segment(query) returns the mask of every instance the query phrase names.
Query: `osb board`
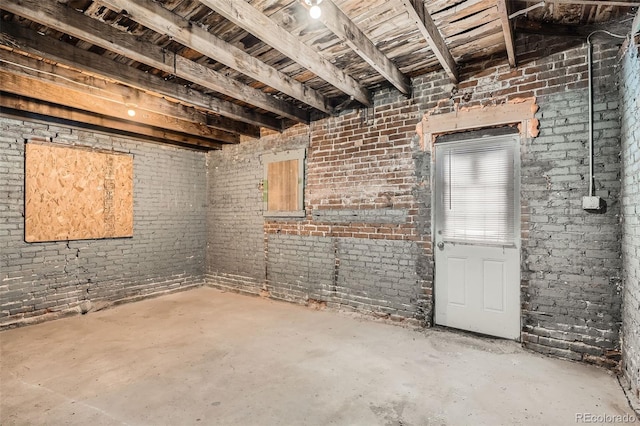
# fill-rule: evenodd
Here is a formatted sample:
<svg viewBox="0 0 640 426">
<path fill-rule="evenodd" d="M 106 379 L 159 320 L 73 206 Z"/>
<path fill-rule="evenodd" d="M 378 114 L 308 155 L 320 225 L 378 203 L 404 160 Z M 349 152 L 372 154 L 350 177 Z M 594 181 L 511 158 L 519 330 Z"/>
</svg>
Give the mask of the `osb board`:
<svg viewBox="0 0 640 426">
<path fill-rule="evenodd" d="M 66 147 L 30 142 L 25 145 L 25 242 L 31 242 L 128 237 L 133 236 L 133 159 L 131 155 L 99 151 L 76 147 Z"/>
<path fill-rule="evenodd" d="M 291 160 L 268 163 L 268 175 L 267 179 L 268 185 L 268 194 L 267 199 L 269 211 L 295 211 L 301 208 L 298 204 L 299 195 L 298 192 L 298 173 L 299 167 L 297 158 Z"/>
</svg>

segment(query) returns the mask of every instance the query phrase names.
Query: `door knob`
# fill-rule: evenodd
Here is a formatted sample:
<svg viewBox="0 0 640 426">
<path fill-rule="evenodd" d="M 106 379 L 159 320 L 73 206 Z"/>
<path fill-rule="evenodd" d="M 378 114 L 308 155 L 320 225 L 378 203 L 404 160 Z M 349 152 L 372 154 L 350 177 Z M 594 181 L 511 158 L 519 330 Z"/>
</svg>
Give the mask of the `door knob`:
<svg viewBox="0 0 640 426">
<path fill-rule="evenodd" d="M 444 248 L 444 242 L 441 241 L 437 243 L 437 247 L 441 250 L 445 249 Z"/>
</svg>

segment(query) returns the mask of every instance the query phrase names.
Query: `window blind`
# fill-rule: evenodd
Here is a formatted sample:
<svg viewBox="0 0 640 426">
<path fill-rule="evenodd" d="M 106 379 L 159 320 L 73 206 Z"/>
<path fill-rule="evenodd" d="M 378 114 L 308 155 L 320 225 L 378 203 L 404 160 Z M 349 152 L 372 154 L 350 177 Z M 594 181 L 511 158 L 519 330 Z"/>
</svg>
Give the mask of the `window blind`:
<svg viewBox="0 0 640 426">
<path fill-rule="evenodd" d="M 507 140 L 484 141 L 480 140 L 440 144 L 436 146 L 436 228 L 443 240 L 456 241 L 483 242 L 508 245 L 515 243 L 516 224 L 515 219 L 516 215 L 515 151 L 517 146 L 511 137 Z"/>
</svg>

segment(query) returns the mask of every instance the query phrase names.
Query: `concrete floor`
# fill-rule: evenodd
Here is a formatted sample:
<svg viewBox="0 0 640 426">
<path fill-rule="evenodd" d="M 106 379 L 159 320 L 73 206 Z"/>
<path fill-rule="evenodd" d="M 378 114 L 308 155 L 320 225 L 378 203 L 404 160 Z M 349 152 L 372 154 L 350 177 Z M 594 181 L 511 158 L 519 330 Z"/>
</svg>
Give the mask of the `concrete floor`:
<svg viewBox="0 0 640 426">
<path fill-rule="evenodd" d="M 579 413 L 611 418 L 633 414 L 614 376 L 602 369 L 527 353 L 515 342 L 479 338 L 451 332 L 405 328 L 337 312 L 311 310 L 303 307 L 202 288 L 96 312 L 0 333 L 0 425 L 28 424 L 137 425 L 472 425 L 575 425 Z"/>
</svg>

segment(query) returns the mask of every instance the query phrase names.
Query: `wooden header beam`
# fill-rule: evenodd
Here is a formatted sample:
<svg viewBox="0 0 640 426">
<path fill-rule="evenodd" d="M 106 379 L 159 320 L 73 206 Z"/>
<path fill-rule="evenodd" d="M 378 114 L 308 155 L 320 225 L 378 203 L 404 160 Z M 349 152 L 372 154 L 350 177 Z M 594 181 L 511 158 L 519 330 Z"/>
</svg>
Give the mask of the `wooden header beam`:
<svg viewBox="0 0 640 426">
<path fill-rule="evenodd" d="M 89 128 L 107 133 L 113 133 L 131 135 L 156 142 L 173 144 L 195 148 L 221 149 L 224 144 L 213 141 L 163 129 L 148 126 L 130 121 L 120 120 L 89 112 L 77 110 L 62 106 L 18 96 L 0 91 L 0 114 L 14 117 L 34 119 L 38 121 L 44 121 L 48 122 L 52 119 L 59 123 L 78 128 Z"/>
<path fill-rule="evenodd" d="M 119 102 L 115 102 L 91 95 L 84 91 L 73 90 L 34 78 L 12 73 L 4 67 L 0 66 L 0 78 L 3 90 L 18 96 L 35 97 L 40 100 L 69 107 L 92 112 L 118 119 L 132 121 L 127 112 L 127 108 Z M 147 111 L 141 112 L 134 117 L 136 122 L 150 126 L 181 132 L 224 143 L 239 143 L 239 136 L 198 124 L 176 119 L 171 119 L 167 116 Z"/>
<path fill-rule="evenodd" d="M 73 90 L 81 90 L 90 95 L 121 104 L 124 109 L 127 104 L 135 105 L 135 110 L 140 112 L 147 111 L 173 118 L 227 131 L 234 131 L 215 121 L 218 117 L 210 116 L 191 107 L 168 101 L 162 97 L 153 96 L 133 88 L 101 79 L 95 77 L 18 54 L 13 54 L 5 49 L 0 49 L 0 68 L 17 75 L 34 78 Z M 252 126 L 251 137 L 260 137 L 259 128 Z"/>
<path fill-rule="evenodd" d="M 520 132 L 526 137 L 537 137 L 539 121 L 534 117 L 538 107 L 535 98 L 529 98 L 505 104 L 474 108 L 468 110 L 456 111 L 449 113 L 432 115 L 431 111 L 424 114 L 422 120 L 416 125 L 416 131 L 420 137 L 421 149 L 430 151 L 437 135 L 512 124 L 520 125 Z"/>
</svg>

